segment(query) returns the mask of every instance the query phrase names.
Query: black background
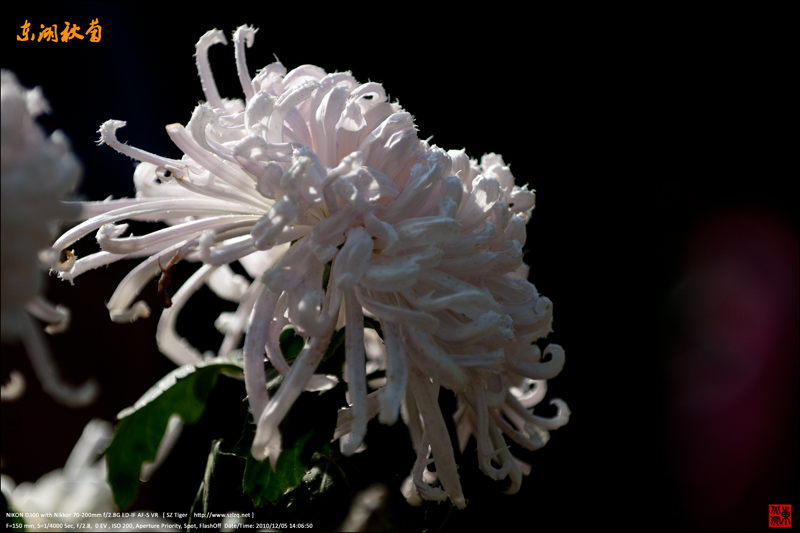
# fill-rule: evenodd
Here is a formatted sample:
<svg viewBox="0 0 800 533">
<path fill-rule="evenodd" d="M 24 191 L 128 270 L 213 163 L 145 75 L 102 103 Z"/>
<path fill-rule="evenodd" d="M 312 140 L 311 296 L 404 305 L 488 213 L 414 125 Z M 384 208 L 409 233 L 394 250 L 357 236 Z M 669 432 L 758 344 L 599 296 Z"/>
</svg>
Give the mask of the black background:
<svg viewBox="0 0 800 533">
<path fill-rule="evenodd" d="M 195 104 L 204 99 L 193 58 L 195 41 L 216 26 L 228 35 L 243 23 L 260 28 L 247 57 L 251 74 L 277 57 L 289 69 L 310 62 L 330 72 L 350 70 L 359 81 L 377 81 L 415 117 L 420 136 L 446 149 L 465 148 L 471 157 L 500 152 L 519 182 L 538 190 L 526 248 L 532 283 L 555 303 L 553 341 L 565 347 L 568 361 L 562 374 L 549 383 L 549 397 L 565 398 L 573 414 L 568 426 L 553 432 L 546 448 L 524 457 L 534 468 L 516 497 L 500 495 L 478 474 L 475 462 L 466 458 L 460 466 L 470 504 L 465 512 L 452 514 L 447 529 L 508 527 L 515 522 L 532 529 L 611 527 L 626 529 L 749 529 L 765 527 L 767 503 L 797 503 L 797 408 L 786 409 L 778 423 L 784 428 L 764 466 L 763 477 L 726 513 L 705 515 L 690 510 L 676 473 L 675 427 L 669 419 L 672 362 L 662 327 L 668 294 L 681 278 L 684 245 L 701 220 L 724 209 L 749 209 L 769 216 L 787 229 L 795 270 L 797 258 L 796 174 L 783 165 L 789 149 L 789 65 L 784 60 L 788 36 L 779 28 L 780 14 L 726 13 L 538 11 L 423 13 L 409 6 L 370 14 L 377 6 L 362 3 L 323 13 L 309 6 L 242 8 L 182 8 L 122 3 L 33 4 L 3 17 L 1 66 L 15 70 L 25 87 L 41 86 L 54 111 L 40 121 L 49 130 L 64 129 L 86 167 L 81 193 L 88 200 L 132 195 L 133 161 L 95 143 L 99 124 L 110 118 L 128 121 L 118 138 L 156 154 L 179 157 L 163 126 L 188 121 Z M 103 305 L 131 265 L 116 265 L 78 278 L 74 287 L 51 278 L 47 297 L 73 309 L 73 326 L 50 343 L 65 378 L 77 384 L 95 375 L 104 391 L 96 405 L 76 411 L 60 406 L 43 394 L 32 377 L 25 398 L 2 406 L 2 470 L 20 483 L 62 466 L 86 422 L 94 415 L 110 420 L 174 366 L 154 347 L 155 318 L 123 326 L 111 323 Z M 187 429 L 175 454 L 143 489 L 136 508 L 186 512 L 200 480 L 210 439 L 237 428 L 230 422 Z M 370 427 L 369 469 L 382 464 L 401 477 L 409 473 L 413 456 L 403 428 Z M 78 23 L 84 32 L 95 17 L 102 27 L 102 42 L 16 42 L 26 18 L 38 35 L 40 24 Z M 211 47 L 210 62 L 222 97 L 241 97 L 231 45 Z M 797 405 L 797 321 L 785 340 L 790 384 L 782 403 Z M 14 367 L 31 376 L 30 365 L 19 347 L 3 344 L 3 378 Z M 240 384 L 232 383 L 219 405 L 237 405 Z M 200 325 L 184 324 L 185 330 L 210 328 L 215 312 L 209 310 Z M 797 317 L 797 285 L 790 289 Z"/>
</svg>

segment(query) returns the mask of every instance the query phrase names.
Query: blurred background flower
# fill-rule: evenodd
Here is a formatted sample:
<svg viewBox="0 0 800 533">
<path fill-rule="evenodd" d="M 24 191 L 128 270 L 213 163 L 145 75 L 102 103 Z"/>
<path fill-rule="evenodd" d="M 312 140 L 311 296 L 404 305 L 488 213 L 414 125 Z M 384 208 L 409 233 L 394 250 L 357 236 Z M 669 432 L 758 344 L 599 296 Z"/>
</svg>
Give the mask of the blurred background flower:
<svg viewBox="0 0 800 533">
<path fill-rule="evenodd" d="M 65 307 L 53 305 L 41 296 L 46 269 L 61 258 L 47 249 L 62 221 L 76 217 L 80 210 L 78 206 L 65 204 L 81 179 L 82 167 L 63 132 L 58 130 L 47 136 L 35 118 L 50 111 L 49 105 L 40 88 L 28 89 L 21 86 L 15 74 L 7 69 L 0 72 L 0 104 L 2 108 L 2 275 L 2 337 L 4 341 L 21 340 L 43 389 L 63 404 L 77 407 L 92 402 L 97 394 L 97 384 L 89 381 L 77 389 L 62 381 L 40 327 L 32 317 L 48 322 L 47 333 L 62 333 L 68 326 L 69 312 Z M 18 399 L 24 388 L 24 381 L 16 371 L 8 385 L 3 387 L 3 400 Z"/>
<path fill-rule="evenodd" d="M 113 517 L 118 511 L 113 504 L 111 488 L 108 483 L 106 463 L 101 454 L 111 439 L 114 429 L 111 423 L 98 419 L 92 419 L 83 429 L 81 436 L 74 445 L 64 466 L 47 473 L 34 482 L 25 481 L 18 484 L 10 476 L 2 475 L 2 491 L 11 512 L 22 513 L 25 521 L 25 531 L 65 530 L 82 528 L 111 529 L 122 527 L 126 524 L 133 524 L 152 529 L 175 524 L 172 520 L 163 519 L 163 515 L 147 512 L 142 516 L 129 518 Z"/>
<path fill-rule="evenodd" d="M 106 465 L 100 454 L 108 444 L 113 433 L 113 424 L 94 418 L 86 425 L 80 438 L 72 450 L 63 468 L 56 469 L 46 474 L 34 482 L 25 481 L 18 484 L 11 478 L 4 475 L 2 489 L 15 512 L 42 514 L 49 513 L 57 513 L 69 515 L 40 522 L 63 523 L 74 523 L 84 522 L 77 513 L 109 513 L 115 511 L 110 488 L 106 480 Z"/>
</svg>

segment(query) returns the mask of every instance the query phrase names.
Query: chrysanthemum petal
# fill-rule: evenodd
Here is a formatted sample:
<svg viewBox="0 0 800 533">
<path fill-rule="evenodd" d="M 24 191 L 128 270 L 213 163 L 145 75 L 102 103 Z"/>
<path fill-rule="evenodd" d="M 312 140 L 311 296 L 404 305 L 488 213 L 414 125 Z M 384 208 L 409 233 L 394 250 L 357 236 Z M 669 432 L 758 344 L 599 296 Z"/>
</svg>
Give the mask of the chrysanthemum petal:
<svg viewBox="0 0 800 533">
<path fill-rule="evenodd" d="M 280 432 L 278 426 L 313 374 L 325 352 L 332 333 L 330 328 L 324 335 L 311 338 L 305 346 L 291 367 L 290 371 L 281 384 L 276 394 L 268 403 L 257 423 L 257 427 L 252 446 L 252 456 L 258 460 L 269 458 L 274 470 L 280 451 Z"/>
<path fill-rule="evenodd" d="M 242 88 L 245 94 L 246 99 L 251 99 L 254 95 L 254 91 L 253 86 L 246 63 L 245 52 L 245 43 L 248 48 L 252 47 L 257 30 L 250 26 L 241 26 L 235 30 L 233 38 L 235 46 L 235 55 L 237 67 L 237 71 Z"/>
<path fill-rule="evenodd" d="M 380 423 L 391 425 L 396 422 L 407 386 L 408 378 L 408 368 L 398 324 L 384 320 L 382 327 L 386 349 L 386 385 L 380 389 Z"/>
<path fill-rule="evenodd" d="M 213 106 L 219 108 L 225 108 L 215 83 L 208 58 L 208 48 L 215 44 L 227 44 L 227 41 L 222 31 L 214 29 L 205 33 L 196 44 L 196 59 L 198 72 L 200 76 L 202 87 L 207 100 Z"/>
<path fill-rule="evenodd" d="M 441 411 L 438 406 L 438 387 L 433 383 L 416 368 L 413 368 L 409 374 L 409 383 L 413 391 L 416 402 L 425 425 L 425 431 L 430 441 L 430 445 L 437 468 L 437 474 L 448 496 L 459 509 L 463 509 L 466 505 L 459 478 L 453 450 Z"/>
<path fill-rule="evenodd" d="M 345 291 L 344 302 L 348 325 L 345 332 L 346 360 L 348 391 L 348 395 L 353 411 L 353 421 L 351 433 L 349 438 L 342 448 L 342 454 L 351 456 L 360 446 L 366 433 L 368 416 L 367 409 L 367 398 L 364 345 L 363 330 L 363 313 L 352 291 Z"/>
</svg>

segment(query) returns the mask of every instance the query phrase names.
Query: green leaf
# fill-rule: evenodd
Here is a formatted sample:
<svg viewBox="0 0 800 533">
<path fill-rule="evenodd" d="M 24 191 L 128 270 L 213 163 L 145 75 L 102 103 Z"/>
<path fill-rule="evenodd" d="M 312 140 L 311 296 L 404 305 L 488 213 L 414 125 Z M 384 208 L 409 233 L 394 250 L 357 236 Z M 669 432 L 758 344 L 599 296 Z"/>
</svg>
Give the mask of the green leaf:
<svg viewBox="0 0 800 533">
<path fill-rule="evenodd" d="M 341 384 L 330 391 L 323 393 L 302 393 L 280 426 L 282 443 L 282 450 L 273 472 L 270 461 L 259 462 L 252 457 L 250 449 L 255 431 L 255 424 L 251 422 L 247 425 L 240 441 L 234 448 L 234 452 L 247 459 L 243 481 L 243 489 L 250 497 L 257 508 L 275 502 L 292 489 L 300 485 L 312 464 L 316 461 L 320 453 L 325 454 L 329 453 L 329 444 L 335 429 L 338 407 L 341 402 L 344 391 Z"/>
<path fill-rule="evenodd" d="M 179 415 L 185 424 L 194 424 L 201 418 L 209 394 L 221 372 L 242 374 L 242 363 L 234 360 L 217 360 L 193 365 L 185 365 L 169 373 L 147 392 L 131 407 L 125 409 L 116 416 L 119 420 L 112 440 L 105 452 L 108 468 L 108 480 L 112 489 L 115 505 L 122 510 L 127 509 L 134 502 L 138 492 L 139 479 L 143 463 L 154 460 L 160 443 L 166 430 L 169 419 L 173 414 Z"/>
<path fill-rule="evenodd" d="M 280 348 L 286 361 L 290 361 L 297 357 L 302 350 L 305 344 L 305 340 L 299 334 L 298 336 L 293 328 L 286 328 L 281 333 L 279 339 Z"/>
<path fill-rule="evenodd" d="M 250 497 L 256 508 L 276 502 L 288 492 L 300 485 L 319 455 L 329 453 L 329 444 L 334 432 L 339 408 L 346 404 L 344 397 L 345 387 L 341 382 L 329 391 L 321 393 L 306 392 L 300 395 L 280 425 L 282 448 L 274 472 L 269 461 L 259 462 L 252 457 L 251 449 L 256 424 L 251 418 L 246 425 L 241 438 L 233 448 L 234 453 L 247 460 L 243 480 L 243 489 Z M 334 334 L 323 358 L 323 362 L 317 369 L 317 373 L 331 373 L 341 378 L 341 371 L 344 360 L 345 333 L 343 328 Z M 288 361 L 295 359 L 304 347 L 305 341 L 292 327 L 282 330 L 279 341 L 284 358 Z M 266 371 L 267 386 L 271 396 L 277 392 L 283 378 L 273 367 Z"/>
<path fill-rule="evenodd" d="M 295 440 L 291 447 L 284 447 L 277 462 L 275 471 L 272 470 L 271 463 L 267 460 L 260 462 L 248 454 L 243 480 L 243 489 L 250 497 L 257 508 L 277 500 L 287 491 L 299 485 L 307 471 L 307 466 L 301 458 L 305 444 L 311 436 L 310 432 L 304 436 Z"/>
<path fill-rule="evenodd" d="M 295 402 L 286 418 L 280 424 L 282 451 L 279 457 L 274 472 L 269 461 L 259 462 L 252 457 L 251 448 L 256 426 L 252 419 L 247 423 L 240 441 L 234 446 L 234 452 L 246 459 L 243 487 L 244 492 L 248 494 L 257 508 L 277 501 L 286 493 L 300 484 L 318 455 L 329 453 L 329 445 L 335 429 L 338 409 L 344 400 L 344 387 L 341 383 L 331 390 L 321 393 L 304 392 Z M 277 388 L 280 382 L 280 376 L 273 368 L 266 373 L 271 393 Z"/>
</svg>

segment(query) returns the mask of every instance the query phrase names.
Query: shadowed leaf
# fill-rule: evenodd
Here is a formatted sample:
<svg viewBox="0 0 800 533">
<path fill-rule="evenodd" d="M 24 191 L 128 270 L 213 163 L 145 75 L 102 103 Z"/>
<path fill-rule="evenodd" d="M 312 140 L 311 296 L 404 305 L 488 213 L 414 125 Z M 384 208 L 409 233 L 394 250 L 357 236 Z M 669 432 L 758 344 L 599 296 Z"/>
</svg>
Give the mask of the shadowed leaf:
<svg viewBox="0 0 800 533">
<path fill-rule="evenodd" d="M 108 466 L 108 480 L 112 489 L 115 505 L 120 509 L 127 509 L 135 500 L 138 492 L 139 480 L 143 463 L 153 461 L 172 414 L 178 414 L 185 424 L 194 424 L 200 419 L 205 409 L 207 398 L 221 372 L 242 374 L 241 362 L 225 360 L 183 366 L 169 373 L 146 393 L 131 407 L 125 409 L 117 415 L 119 420 L 112 440 L 105 452 Z"/>
</svg>

